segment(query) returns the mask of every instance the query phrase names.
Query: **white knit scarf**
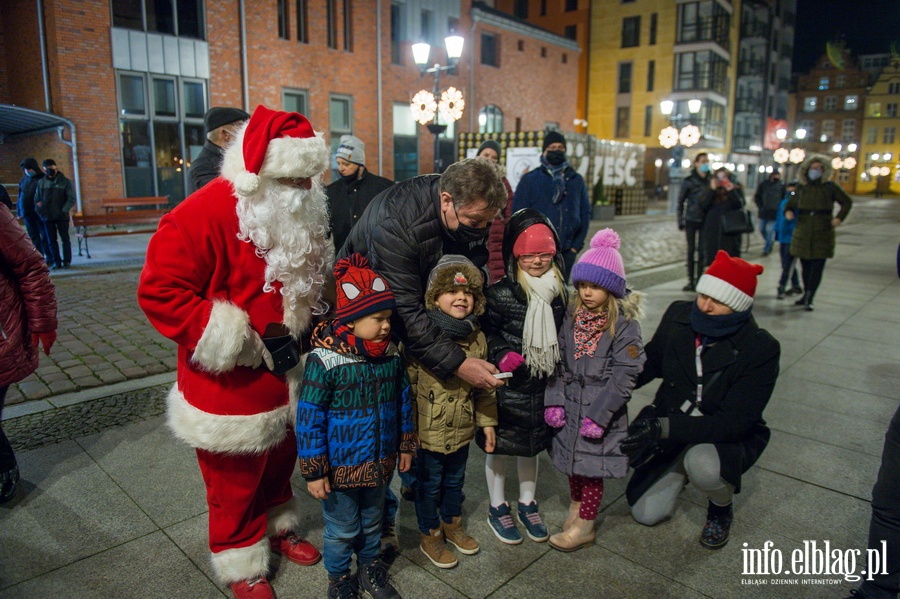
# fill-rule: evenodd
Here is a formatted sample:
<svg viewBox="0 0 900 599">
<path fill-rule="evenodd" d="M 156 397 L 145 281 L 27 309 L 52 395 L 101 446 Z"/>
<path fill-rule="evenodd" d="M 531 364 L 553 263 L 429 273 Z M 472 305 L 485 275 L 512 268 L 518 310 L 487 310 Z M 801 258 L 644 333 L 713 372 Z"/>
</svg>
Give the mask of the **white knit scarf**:
<svg viewBox="0 0 900 599">
<path fill-rule="evenodd" d="M 528 287 L 528 301 L 523 332 L 523 353 L 531 376 L 548 376 L 552 374 L 559 359 L 559 350 L 557 332 L 551 302 L 560 292 L 559 282 L 552 268 L 539 277 L 534 277 L 524 272 L 521 273 Z"/>
</svg>

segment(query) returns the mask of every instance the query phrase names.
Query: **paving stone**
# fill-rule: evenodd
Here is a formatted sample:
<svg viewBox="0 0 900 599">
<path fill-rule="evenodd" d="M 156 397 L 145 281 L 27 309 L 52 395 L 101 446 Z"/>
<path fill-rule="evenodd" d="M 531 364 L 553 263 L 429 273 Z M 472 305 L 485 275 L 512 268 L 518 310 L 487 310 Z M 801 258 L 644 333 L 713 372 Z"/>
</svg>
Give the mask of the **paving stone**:
<svg viewBox="0 0 900 599">
<path fill-rule="evenodd" d="M 82 365 L 87 362 L 86 360 L 74 359 L 67 359 L 69 360 L 62 361 L 57 364 L 57 368 L 64 370 Z M 85 358 L 90 357 L 89 355 Z"/>
<path fill-rule="evenodd" d="M 86 376 L 92 374 L 92 370 L 89 366 L 81 364 L 66 369 L 65 371 L 71 378 L 75 379 Z"/>
<path fill-rule="evenodd" d="M 49 388 L 52 394 L 57 394 L 69 392 L 74 391 L 78 388 L 76 384 L 72 381 L 68 379 L 53 382 L 49 382 Z"/>
<path fill-rule="evenodd" d="M 25 381 L 19 384 L 19 391 L 25 396 L 30 399 L 36 399 L 50 395 L 50 390 L 48 386 L 40 381 L 35 380 L 33 381 Z"/>
<path fill-rule="evenodd" d="M 62 372 L 53 372 L 40 377 L 41 380 L 48 384 L 64 380 L 67 381 L 71 380 L 69 376 Z"/>
<path fill-rule="evenodd" d="M 92 375 L 74 379 L 74 381 L 78 386 L 80 388 L 85 388 L 96 387 L 102 384 L 102 382 L 96 376 Z"/>
<path fill-rule="evenodd" d="M 104 370 L 96 373 L 96 376 L 105 384 L 109 384 L 126 380 L 129 378 L 127 373 L 114 370 Z"/>
<path fill-rule="evenodd" d="M 138 366 L 131 366 L 133 367 L 126 368 L 122 370 L 122 374 L 129 378 L 142 378 L 148 374 L 146 369 L 142 367 Z"/>
</svg>

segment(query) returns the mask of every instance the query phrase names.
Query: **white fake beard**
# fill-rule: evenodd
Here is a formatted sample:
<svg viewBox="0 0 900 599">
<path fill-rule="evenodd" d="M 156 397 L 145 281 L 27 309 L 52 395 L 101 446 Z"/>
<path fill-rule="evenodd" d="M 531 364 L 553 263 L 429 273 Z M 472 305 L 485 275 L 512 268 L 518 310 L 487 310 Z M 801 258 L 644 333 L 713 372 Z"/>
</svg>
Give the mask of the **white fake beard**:
<svg viewBox="0 0 900 599">
<path fill-rule="evenodd" d="M 264 292 L 274 292 L 273 282 L 277 281 L 282 284 L 281 292 L 284 297 L 285 324 L 297 335 L 308 326 L 310 314 L 324 314 L 328 306 L 321 301 L 322 286 L 325 280 L 325 270 L 333 261 L 333 248 L 327 236 L 328 224 L 327 202 L 322 182 L 318 178 L 313 180 L 310 191 L 280 184 L 272 180 L 267 181 L 255 195 L 246 197 L 238 195 L 237 210 L 239 222 L 238 239 L 253 243 L 257 255 L 266 261 Z"/>
</svg>

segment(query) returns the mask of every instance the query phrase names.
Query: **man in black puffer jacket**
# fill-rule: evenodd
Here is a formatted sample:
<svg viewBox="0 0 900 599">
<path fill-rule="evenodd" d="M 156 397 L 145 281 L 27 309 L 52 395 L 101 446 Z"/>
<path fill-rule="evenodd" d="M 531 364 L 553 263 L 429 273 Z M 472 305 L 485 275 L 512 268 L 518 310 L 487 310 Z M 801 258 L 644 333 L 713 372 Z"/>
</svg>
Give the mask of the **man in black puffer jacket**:
<svg viewBox="0 0 900 599">
<path fill-rule="evenodd" d="M 486 240 L 491 223 L 506 203 L 507 197 L 500 173 L 496 166 L 486 160 L 468 159 L 451 165 L 442 175 L 424 175 L 404 181 L 384 191 L 374 198 L 350 233 L 336 259 L 341 259 L 355 252 L 363 254 L 376 272 L 384 276 L 395 295 L 396 305 L 393 321 L 393 331 L 412 355 L 443 380 L 455 374 L 476 387 L 493 388 L 501 383 L 491 375 L 498 372 L 495 366 L 483 360 L 466 357 L 462 349 L 427 317 L 423 300 L 428 275 L 443 254 L 462 254 L 483 270 L 487 262 Z"/>
<path fill-rule="evenodd" d="M 74 187 L 71 181 L 60 173 L 54 160 L 47 158 L 42 163 L 42 167 L 46 176 L 38 182 L 34 200 L 35 210 L 42 220 L 47 237 L 48 248 L 50 253 L 47 257 L 48 263 L 52 257 L 51 270 L 62 268 L 69 268 L 72 257 L 72 253 L 69 232 L 70 211 L 76 204 L 76 199 Z M 61 253 L 56 237 L 59 236 L 62 247 Z"/>
<path fill-rule="evenodd" d="M 682 290 L 687 291 L 693 291 L 706 262 L 702 253 L 703 244 L 702 233 L 705 211 L 700 207 L 700 202 L 710 190 L 709 179 L 710 166 L 708 156 L 704 151 L 695 156 L 694 166 L 689 175 L 683 180 L 679 195 L 677 211 L 679 229 L 685 231 L 687 240 L 687 261 L 688 283 Z"/>
</svg>

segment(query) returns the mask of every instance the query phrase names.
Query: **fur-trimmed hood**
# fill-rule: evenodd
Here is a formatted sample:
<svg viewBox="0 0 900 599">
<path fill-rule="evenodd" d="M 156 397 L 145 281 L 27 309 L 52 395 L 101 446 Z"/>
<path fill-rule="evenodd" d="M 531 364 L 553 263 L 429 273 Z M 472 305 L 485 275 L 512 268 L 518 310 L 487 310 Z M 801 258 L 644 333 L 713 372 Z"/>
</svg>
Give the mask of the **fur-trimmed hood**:
<svg viewBox="0 0 900 599">
<path fill-rule="evenodd" d="M 473 314 L 479 316 L 484 313 L 486 306 L 486 299 L 484 293 L 484 278 L 480 270 L 468 259 L 459 255 L 448 254 L 442 257 L 429 275 L 424 299 L 426 309 L 436 309 L 436 300 L 441 294 L 464 286 L 472 293 L 475 303 Z"/>
<path fill-rule="evenodd" d="M 821 163 L 823 167 L 823 172 L 822 176 L 818 181 L 820 184 L 830 180 L 833 170 L 831 164 L 831 160 L 828 156 L 820 154 L 810 154 L 801 164 L 798 169 L 798 180 L 801 185 L 807 185 L 811 183 L 806 176 L 811 163 L 817 161 Z"/>
<path fill-rule="evenodd" d="M 628 320 L 641 321 L 644 316 L 644 309 L 646 301 L 646 297 L 644 293 L 638 291 L 626 290 L 626 294 L 619 302 L 622 311 L 622 315 Z"/>
<path fill-rule="evenodd" d="M 558 234 L 550 219 L 540 212 L 531 208 L 524 208 L 515 212 L 510 218 L 506 225 L 503 241 L 502 254 L 505 261 L 505 272 L 510 281 L 515 283 L 517 279 L 518 268 L 517 261 L 513 253 L 513 248 L 518 237 L 529 227 L 535 224 L 544 224 L 551 230 L 557 250 L 554 263 L 561 272 L 565 271 L 564 260 L 560 248 L 560 243 Z"/>
</svg>

